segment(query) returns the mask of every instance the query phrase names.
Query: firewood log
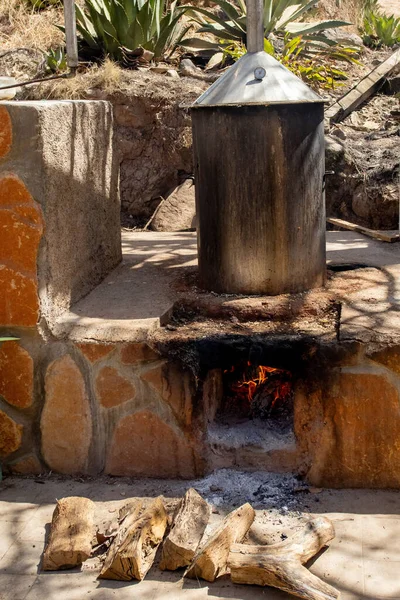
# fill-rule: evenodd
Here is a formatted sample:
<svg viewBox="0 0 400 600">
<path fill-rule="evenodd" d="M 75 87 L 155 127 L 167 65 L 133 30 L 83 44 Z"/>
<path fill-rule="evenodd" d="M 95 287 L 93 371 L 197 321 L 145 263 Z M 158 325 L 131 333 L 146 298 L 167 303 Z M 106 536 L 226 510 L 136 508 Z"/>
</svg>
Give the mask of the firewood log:
<svg viewBox="0 0 400 600">
<path fill-rule="evenodd" d="M 102 569 L 99 578 L 128 581 L 133 579 L 142 580 L 152 566 L 158 547 L 162 541 L 167 525 L 167 515 L 161 497 L 157 497 L 140 515 L 141 507 L 141 502 L 131 507 L 131 512 L 126 515 L 114 540 L 109 549 Z"/>
<path fill-rule="evenodd" d="M 170 532 L 164 542 L 162 550 L 162 555 L 160 565 L 160 569 L 165 570 L 175 570 L 179 568 L 188 566 L 192 561 L 208 522 L 210 514 L 210 507 L 206 501 L 201 497 L 195 489 L 190 488 L 186 493 L 181 502 Z"/>
<path fill-rule="evenodd" d="M 308 522 L 303 530 L 283 542 L 271 545 L 256 545 L 234 544 L 229 554 L 228 563 L 231 573 L 231 579 L 235 583 L 276 587 L 305 600 L 336 600 L 340 597 L 340 593 L 332 587 L 308 571 L 303 565 L 323 547 L 335 536 L 333 524 L 326 517 L 319 517 Z"/>
<path fill-rule="evenodd" d="M 231 546 L 236 542 L 242 541 L 253 522 L 255 516 L 255 512 L 250 504 L 246 503 L 237 509 L 228 514 L 221 525 L 217 529 L 214 533 L 197 552 L 191 564 L 184 575 L 191 578 L 201 578 L 211 582 L 227 572 L 227 560 Z"/>
<path fill-rule="evenodd" d="M 83 497 L 68 497 L 59 500 L 53 514 L 49 541 L 44 553 L 42 570 L 54 570 L 72 568 L 82 564 L 90 556 L 92 548 L 92 541 L 95 535 L 95 526 L 94 522 L 95 506 L 91 500 Z"/>
</svg>

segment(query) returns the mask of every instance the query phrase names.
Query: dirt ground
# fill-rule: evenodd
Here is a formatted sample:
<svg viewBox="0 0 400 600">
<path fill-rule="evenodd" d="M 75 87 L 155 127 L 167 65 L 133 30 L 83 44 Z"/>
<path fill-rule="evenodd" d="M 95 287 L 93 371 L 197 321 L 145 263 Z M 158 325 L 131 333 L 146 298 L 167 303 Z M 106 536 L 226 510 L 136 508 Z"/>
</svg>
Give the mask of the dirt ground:
<svg viewBox="0 0 400 600">
<path fill-rule="evenodd" d="M 133 480 L 108 478 L 86 479 L 40 478 L 7 478 L 0 485 L 0 600 L 109 600 L 113 598 L 147 600 L 289 600 L 294 597 L 274 589 L 232 584 L 228 575 L 210 584 L 204 581 L 182 579 L 182 572 L 164 572 L 157 569 L 158 559 L 142 583 L 97 580 L 100 563 L 99 558 L 90 559 L 78 570 L 42 573 L 40 565 L 52 515 L 57 498 L 73 495 L 90 497 L 96 504 L 96 518 L 99 525 L 115 517 L 119 508 L 133 498 L 150 499 L 162 494 L 170 511 L 189 486 L 195 486 L 213 505 L 210 525 L 206 533 L 210 533 L 232 507 L 233 497 L 229 495 L 234 485 L 236 496 L 233 506 L 248 500 L 257 508 L 256 519 L 248 536 L 248 542 L 261 544 L 279 542 L 303 527 L 305 522 L 313 516 L 326 515 L 334 522 L 336 538 L 307 565 L 312 572 L 339 590 L 342 600 L 361 600 L 400 599 L 399 567 L 400 559 L 398 539 L 400 534 L 399 493 L 395 491 L 365 490 L 324 490 L 308 487 L 297 481 L 297 488 L 288 488 L 288 480 L 260 472 L 248 475 L 230 471 L 194 482 L 155 480 Z"/>
</svg>

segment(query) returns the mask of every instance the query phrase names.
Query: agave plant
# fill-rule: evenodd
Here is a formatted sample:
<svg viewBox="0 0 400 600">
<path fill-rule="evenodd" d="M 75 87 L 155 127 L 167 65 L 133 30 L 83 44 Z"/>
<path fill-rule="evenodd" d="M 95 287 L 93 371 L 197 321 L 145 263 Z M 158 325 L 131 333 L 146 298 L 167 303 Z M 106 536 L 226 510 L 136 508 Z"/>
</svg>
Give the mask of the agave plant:
<svg viewBox="0 0 400 600">
<path fill-rule="evenodd" d="M 301 35 L 306 40 L 322 41 L 330 46 L 336 43 L 323 36 L 323 31 L 327 29 L 350 25 L 348 22 L 336 20 L 321 21 L 309 23 L 298 21 L 303 15 L 317 4 L 318 0 L 264 0 L 264 11 L 263 15 L 264 25 L 264 34 L 266 38 L 272 33 L 288 33 L 297 36 Z M 236 41 L 246 44 L 246 5 L 244 0 L 237 0 L 236 6 L 228 0 L 214 0 L 215 4 L 221 8 L 228 18 L 226 19 L 214 14 L 206 9 L 197 7 L 192 10 L 193 19 L 201 26 L 198 32 L 210 33 L 220 40 L 229 42 Z M 201 42 L 193 38 L 182 41 L 188 46 L 201 47 Z M 212 44 L 206 42 L 203 48 L 211 48 Z M 188 9 L 194 7 L 184 7 Z"/>
<path fill-rule="evenodd" d="M 107 55 L 119 62 L 123 62 L 130 53 L 134 53 L 141 48 L 154 53 L 155 60 L 161 58 L 167 51 L 172 52 L 186 32 L 189 27 L 183 28 L 179 22 L 186 9 L 177 6 L 177 0 L 169 4 L 164 0 L 84 0 L 83 10 L 76 4 L 77 29 L 84 43 L 92 55 Z"/>
<path fill-rule="evenodd" d="M 400 42 L 400 18 L 397 18 L 393 15 L 389 16 L 372 10 L 367 10 L 364 15 L 362 32 L 364 44 L 368 46 L 378 48 L 382 46 L 390 47 Z"/>
</svg>

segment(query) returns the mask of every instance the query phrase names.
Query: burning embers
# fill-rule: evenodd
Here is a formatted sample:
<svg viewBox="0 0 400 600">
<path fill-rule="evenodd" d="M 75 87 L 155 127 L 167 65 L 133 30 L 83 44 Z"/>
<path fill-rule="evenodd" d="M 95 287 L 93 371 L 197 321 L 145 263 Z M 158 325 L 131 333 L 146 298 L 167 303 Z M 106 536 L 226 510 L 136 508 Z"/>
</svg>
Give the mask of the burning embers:
<svg viewBox="0 0 400 600">
<path fill-rule="evenodd" d="M 292 380 L 291 373 L 287 370 L 261 365 L 254 365 L 250 362 L 244 365 L 233 366 L 229 369 L 224 370 L 224 402 L 223 411 L 227 414 L 235 414 L 240 417 L 246 417 L 276 420 L 288 418 L 292 413 Z"/>
</svg>

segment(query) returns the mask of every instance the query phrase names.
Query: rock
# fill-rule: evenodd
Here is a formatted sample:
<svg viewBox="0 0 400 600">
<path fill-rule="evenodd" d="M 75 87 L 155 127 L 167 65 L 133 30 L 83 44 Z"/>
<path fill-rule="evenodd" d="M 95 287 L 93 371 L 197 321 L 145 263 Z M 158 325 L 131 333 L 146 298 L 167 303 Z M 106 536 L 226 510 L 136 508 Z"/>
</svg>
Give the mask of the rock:
<svg viewBox="0 0 400 600">
<path fill-rule="evenodd" d="M 131 344 L 126 344 L 121 348 L 120 353 L 121 362 L 128 365 L 135 364 L 139 362 L 143 362 L 152 361 L 159 359 L 160 355 L 145 343 L 129 343 Z"/>
<path fill-rule="evenodd" d="M 180 63 L 180 72 L 185 75 L 197 74 L 202 73 L 202 70 L 195 66 L 193 62 L 189 59 L 182 59 Z"/>
<path fill-rule="evenodd" d="M 159 65 L 151 67 L 150 66 L 150 71 L 152 71 L 154 73 L 160 74 L 164 74 L 168 72 L 169 68 L 168 65 Z"/>
<path fill-rule="evenodd" d="M 168 361 L 157 366 L 147 371 L 141 375 L 141 379 L 149 384 L 160 399 L 168 404 L 179 424 L 184 428 L 190 427 L 192 420 L 192 414 L 193 406 L 192 399 L 195 393 L 193 380 L 190 373 L 183 370 L 173 363 Z"/>
<path fill-rule="evenodd" d="M 39 316 L 39 304 L 37 286 L 37 260 L 38 250 L 43 228 L 42 214 L 40 207 L 34 200 L 22 181 L 15 175 L 5 173 L 0 178 L 0 262 L 3 266 L 0 272 L 0 321 L 1 325 L 35 326 Z M 0 142 L 0 151 L 7 151 L 7 143 L 8 129 Z M 3 112 L 0 106 L 0 126 Z"/>
<path fill-rule="evenodd" d="M 101 369 L 96 378 L 96 392 L 101 405 L 107 408 L 113 407 L 134 399 L 136 392 L 135 388 L 131 382 L 118 373 L 117 368 L 106 366 Z"/>
<path fill-rule="evenodd" d="M 45 402 L 41 417 L 40 427 L 42 436 L 41 444 L 42 454 L 45 461 L 52 470 L 65 474 L 73 474 L 85 472 L 92 435 L 92 426 L 89 400 L 86 392 L 84 379 L 78 367 L 68 354 L 53 361 L 47 368 L 45 379 Z"/>
<path fill-rule="evenodd" d="M 149 72 L 145 76 L 133 72 L 128 74 L 132 79 L 132 90 L 111 98 L 115 110 L 120 104 L 129 105 L 130 115 L 124 108 L 123 113 L 117 113 L 117 143 L 121 158 L 121 174 L 120 178 L 122 215 L 123 221 L 131 226 L 137 222 L 146 224 L 160 201 L 154 198 L 164 197 L 173 188 L 179 184 L 178 172 L 191 173 L 193 169 L 192 140 L 190 113 L 187 108 L 207 88 L 207 83 L 191 78 L 164 76 L 160 86 L 160 76 Z"/>
<path fill-rule="evenodd" d="M 12 126 L 11 119 L 9 113 L 3 105 L 0 109 L 0 159 L 6 156 L 10 150 L 12 142 Z"/>
<path fill-rule="evenodd" d="M 139 128 L 153 125 L 155 121 L 155 114 L 150 110 L 148 108 L 144 102 L 137 100 L 133 106 L 128 104 L 117 104 L 114 108 L 114 117 L 117 125 L 128 127 Z"/>
<path fill-rule="evenodd" d="M 373 229 L 394 229 L 398 228 L 399 210 L 398 185 L 399 164 L 398 159 L 398 142 L 395 136 L 388 134 L 386 138 L 382 120 L 377 119 L 377 124 L 381 123 L 379 133 L 375 133 L 375 118 L 374 113 L 360 111 L 349 116 L 343 128 L 350 133 L 344 142 L 331 135 L 326 135 L 326 170 L 335 172 L 326 176 L 325 189 L 327 217 L 336 217 Z"/>
<path fill-rule="evenodd" d="M 274 50 L 279 53 L 282 53 L 284 49 L 285 45 L 284 39 L 277 37 L 275 34 L 271 33 L 268 36 L 268 40 L 272 43 Z"/>
<path fill-rule="evenodd" d="M 110 475 L 148 477 L 179 478 L 194 478 L 197 473 L 196 462 L 193 450 L 181 433 L 177 433 L 174 429 L 164 422 L 155 414 L 145 410 L 123 417 L 117 424 L 113 437 L 106 464 L 105 472 Z"/>
<path fill-rule="evenodd" d="M 41 465 L 38 459 L 35 455 L 31 454 L 22 457 L 8 464 L 9 469 L 12 473 L 25 475 L 30 474 L 38 475 L 44 470 Z"/>
<path fill-rule="evenodd" d="M 342 140 L 345 140 L 347 137 L 346 133 L 341 129 L 339 127 L 335 127 L 331 133 L 331 135 L 332 135 Z"/>
<path fill-rule="evenodd" d="M 112 352 L 115 346 L 111 344 L 93 343 L 78 343 L 77 346 L 84 356 L 92 363 L 94 363 L 103 358 Z"/>
<path fill-rule="evenodd" d="M 16 451 L 21 446 L 23 426 L 18 424 L 5 413 L 0 410 L 0 457 L 5 457 Z"/>
<path fill-rule="evenodd" d="M 187 179 L 170 194 L 167 198 L 162 200 L 155 212 L 149 224 L 149 229 L 156 231 L 182 231 L 194 228 L 196 224 L 195 191 L 193 180 Z"/>
<path fill-rule="evenodd" d="M 361 47 L 363 46 L 363 42 L 362 38 L 358 35 L 349 31 L 348 32 L 344 26 L 339 28 L 334 28 L 325 30 L 324 34 L 328 39 L 347 46 L 354 46 Z"/>
<path fill-rule="evenodd" d="M 318 397 L 311 394 L 305 399 L 307 410 L 317 410 L 320 415 L 320 425 L 316 425 L 311 447 L 312 465 L 306 479 L 314 486 L 339 488 L 344 487 L 374 488 L 398 488 L 400 484 L 400 431 L 399 396 L 397 388 L 390 376 L 385 373 L 375 373 L 367 367 L 363 371 L 356 367 L 343 372 L 339 369 L 332 372 L 332 384 L 329 389 L 318 393 Z M 349 444 L 349 440 L 354 440 L 354 444 Z"/>
<path fill-rule="evenodd" d="M 369 131 L 375 131 L 380 130 L 381 127 L 380 124 L 374 121 L 370 120 L 365 120 L 362 126 L 364 130 Z"/>
<path fill-rule="evenodd" d="M 356 170 L 351 157 L 346 151 L 344 144 L 336 138 L 329 135 L 325 136 L 326 144 L 326 171 L 333 171 L 333 174 L 326 175 L 325 186 L 326 207 L 327 217 L 336 217 L 351 220 L 351 206 L 350 206 L 354 183 L 351 177 Z"/>
<path fill-rule="evenodd" d="M 169 69 L 166 73 L 166 77 L 167 76 L 171 78 L 180 79 L 180 77 L 177 71 L 173 69 Z"/>
<path fill-rule="evenodd" d="M 1 343 L 0 350 L 0 395 L 10 404 L 19 408 L 27 408 L 32 404 L 33 398 L 33 360 L 27 351 L 20 346 L 18 342 L 12 341 Z"/>
<path fill-rule="evenodd" d="M 384 84 L 381 90 L 382 93 L 389 95 L 395 95 L 400 93 L 400 74 L 395 76 L 394 76 L 387 79 Z"/>
<path fill-rule="evenodd" d="M 343 144 L 342 144 L 331 136 L 327 135 L 325 138 L 325 147 L 326 161 L 328 166 L 330 170 L 333 170 L 339 166 L 344 157 L 345 153 L 345 148 Z"/>
</svg>

